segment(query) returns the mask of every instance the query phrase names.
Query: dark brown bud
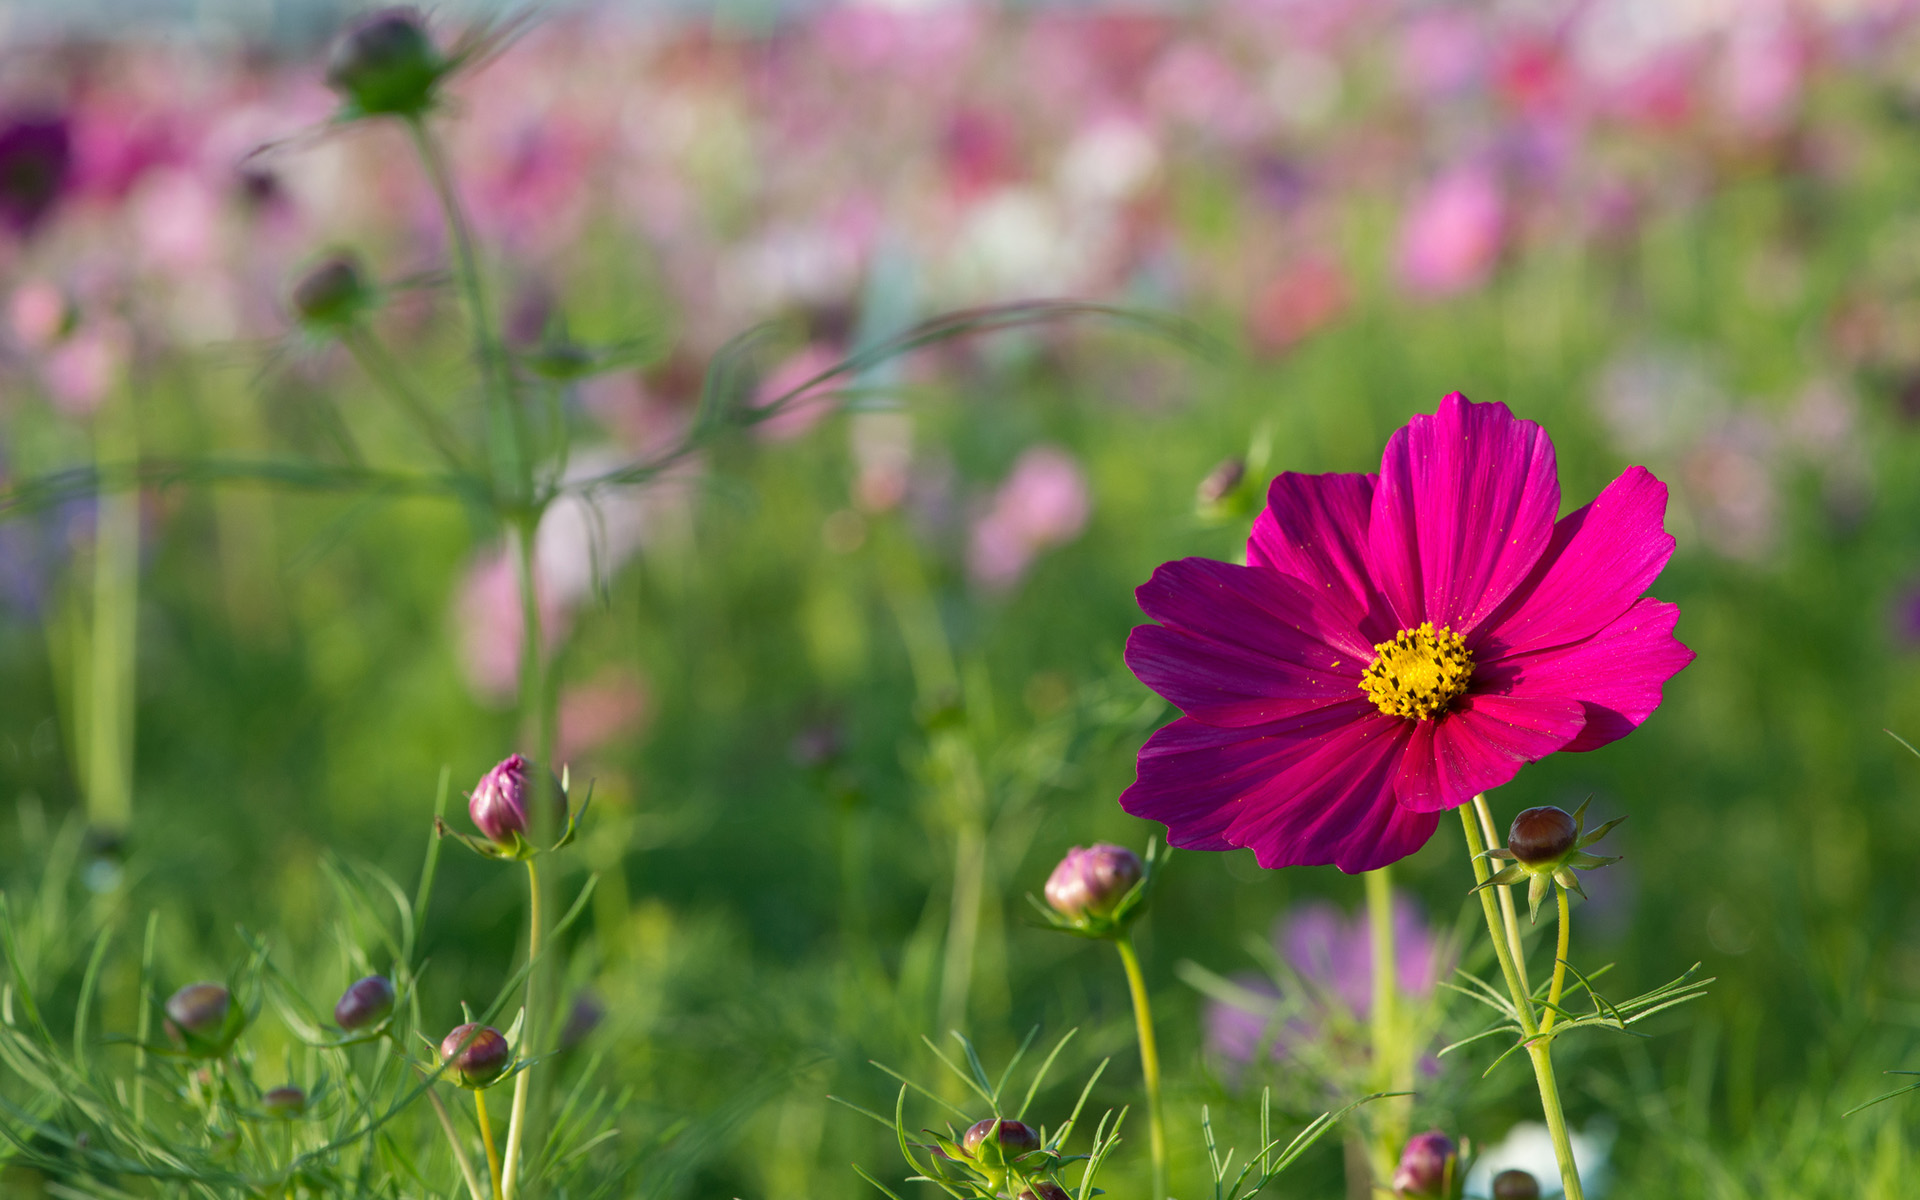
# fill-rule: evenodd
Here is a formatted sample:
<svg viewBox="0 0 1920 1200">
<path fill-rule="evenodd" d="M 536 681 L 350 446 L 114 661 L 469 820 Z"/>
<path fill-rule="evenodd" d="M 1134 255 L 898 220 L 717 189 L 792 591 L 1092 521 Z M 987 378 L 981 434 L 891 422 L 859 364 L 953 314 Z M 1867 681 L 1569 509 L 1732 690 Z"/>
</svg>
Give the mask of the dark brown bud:
<svg viewBox="0 0 1920 1200">
<path fill-rule="evenodd" d="M 484 1088 L 499 1078 L 509 1065 L 512 1057 L 512 1050 L 504 1035 L 494 1028 L 476 1023 L 468 1023 L 457 1027 L 446 1036 L 441 1047 L 442 1061 L 448 1063 L 447 1075 L 464 1088 Z"/>
<path fill-rule="evenodd" d="M 217 983 L 203 982 L 185 986 L 173 993 L 165 1003 L 166 1027 L 171 1035 L 192 1054 L 199 1057 L 213 1057 L 225 1052 L 239 1032 L 242 1020 L 227 988 Z"/>
<path fill-rule="evenodd" d="M 1069 1192 L 1062 1186 L 1051 1181 L 1040 1181 L 1020 1193 L 1019 1200 L 1072 1200 Z"/>
<path fill-rule="evenodd" d="M 270 1090 L 262 1095 L 262 1106 L 266 1113 L 277 1118 L 291 1120 L 304 1114 L 307 1104 L 307 1096 L 299 1086 L 287 1085 Z"/>
<path fill-rule="evenodd" d="M 997 1165 L 1017 1158 L 1042 1147 L 1038 1131 L 1018 1120 L 986 1118 L 969 1127 L 963 1135 L 961 1147 L 970 1156 L 992 1165 Z M 997 1144 L 994 1133 L 998 1125 Z"/>
<path fill-rule="evenodd" d="M 326 71 L 326 83 L 362 114 L 418 115 L 430 106 L 436 84 L 448 66 L 427 32 L 419 12 L 410 8 L 394 8 L 373 13 L 352 24 L 336 44 Z"/>
<path fill-rule="evenodd" d="M 1556 862 L 1572 851 L 1579 834 L 1579 827 L 1574 816 L 1557 807 L 1543 806 L 1525 810 L 1518 814 L 1511 825 L 1507 848 L 1522 865 L 1534 866 Z"/>
<path fill-rule="evenodd" d="M 345 326 L 366 307 L 369 293 L 355 256 L 341 252 L 319 263 L 298 280 L 291 293 L 291 305 L 296 316 L 304 323 L 315 326 Z"/>
<path fill-rule="evenodd" d="M 383 1021 L 392 1013 L 396 999 L 395 988 L 386 977 L 376 975 L 362 978 L 348 987 L 337 1002 L 334 1012 L 335 1022 L 343 1029 L 351 1032 L 369 1028 Z"/>
<path fill-rule="evenodd" d="M 1511 1169 L 1500 1172 L 1492 1181 L 1491 1200 L 1539 1200 L 1541 1193 L 1539 1183 L 1533 1175 L 1523 1170 Z"/>
</svg>

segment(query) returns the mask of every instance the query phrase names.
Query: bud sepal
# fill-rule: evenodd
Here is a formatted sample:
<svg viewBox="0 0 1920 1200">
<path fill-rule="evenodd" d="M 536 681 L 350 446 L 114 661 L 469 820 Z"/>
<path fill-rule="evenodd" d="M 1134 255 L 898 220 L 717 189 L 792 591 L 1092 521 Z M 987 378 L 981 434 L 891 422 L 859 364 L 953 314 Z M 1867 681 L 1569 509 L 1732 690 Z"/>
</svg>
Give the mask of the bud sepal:
<svg viewBox="0 0 1920 1200">
<path fill-rule="evenodd" d="M 1530 920 L 1537 923 L 1539 909 L 1555 884 L 1586 899 L 1575 871 L 1595 869 L 1621 860 L 1619 856 L 1600 856 L 1585 852 L 1625 819 L 1624 815 L 1610 820 L 1589 833 L 1584 830 L 1584 815 L 1592 799 L 1588 797 L 1571 816 L 1552 805 L 1529 809 L 1517 815 L 1510 829 L 1507 847 L 1485 850 L 1480 857 L 1508 864 L 1471 890 L 1529 882 Z"/>
</svg>

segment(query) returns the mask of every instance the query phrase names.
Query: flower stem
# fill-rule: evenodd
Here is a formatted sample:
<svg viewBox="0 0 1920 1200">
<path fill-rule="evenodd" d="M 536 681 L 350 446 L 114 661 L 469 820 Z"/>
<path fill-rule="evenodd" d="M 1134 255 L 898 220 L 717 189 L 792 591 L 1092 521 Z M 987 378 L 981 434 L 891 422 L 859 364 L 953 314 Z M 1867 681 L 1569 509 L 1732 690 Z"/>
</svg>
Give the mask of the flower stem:
<svg viewBox="0 0 1920 1200">
<path fill-rule="evenodd" d="M 136 489 L 103 492 L 97 501 L 92 619 L 88 644 L 85 728 L 87 751 L 84 773 L 88 822 L 95 831 L 112 837 L 126 833 L 132 817 L 133 701 L 137 629 L 140 510 L 141 493 Z M 113 459 L 134 463 L 139 451 L 132 404 L 108 404 L 97 423 L 95 437 L 98 460 L 103 466 Z"/>
<path fill-rule="evenodd" d="M 1551 1031 L 1558 1014 L 1558 1006 L 1562 996 L 1570 947 L 1570 905 L 1567 890 L 1556 885 L 1558 934 L 1556 956 L 1548 998 L 1540 1027 L 1543 1034 Z"/>
<path fill-rule="evenodd" d="M 521 1162 L 531 1070 L 523 1070 L 516 1076 L 507 1140 L 502 1200 L 508 1200 L 513 1195 Z M 540 954 L 542 922 L 541 889 L 535 859 L 530 857 L 526 862 L 529 881 L 530 907 L 529 962 L 537 960 Z M 523 1042 L 531 1036 L 533 1028 L 532 977 L 530 973 L 528 1008 L 522 1035 Z"/>
<path fill-rule="evenodd" d="M 1376 1087 L 1383 1091 L 1405 1091 L 1411 1083 L 1411 1062 L 1405 1062 L 1405 1041 L 1401 1031 L 1396 947 L 1390 867 L 1383 867 L 1364 874 L 1370 933 L 1372 983 L 1370 1009 L 1371 1044 Z M 1397 1097 L 1386 1102 L 1376 1123 L 1372 1160 L 1376 1180 L 1390 1179 L 1393 1157 L 1406 1137 L 1411 1098 Z"/>
<path fill-rule="evenodd" d="M 1152 1167 L 1152 1200 L 1167 1200 L 1167 1151 L 1161 1097 L 1160 1068 L 1149 998 L 1140 964 L 1130 935 L 1122 934 L 1115 942 L 1127 975 L 1136 1021 L 1149 1120 L 1149 1136 Z"/>
<path fill-rule="evenodd" d="M 386 393 L 432 444 L 451 470 L 457 473 L 464 471 L 465 466 L 456 437 L 409 382 L 380 341 L 366 328 L 355 326 L 342 331 L 339 339 L 364 373 Z"/>
<path fill-rule="evenodd" d="M 1517 920 L 1509 904 L 1504 921 L 1491 887 L 1477 889 L 1490 935 L 1511 995 L 1541 1096 L 1543 1114 L 1550 1133 L 1562 1179 L 1565 1200 L 1584 1200 L 1550 1057 L 1551 1038 L 1536 1021 L 1532 997 L 1516 968 L 1514 948 L 1518 943 Z M 1480 821 L 1463 806 L 1460 810 L 1476 883 L 1485 884 L 1492 872 L 1482 854 L 1486 848 Z M 1484 796 L 1476 797 L 1474 806 L 1484 820 L 1486 813 Z M 1561 962 L 1565 960 L 1565 925 L 1563 921 Z"/>
<path fill-rule="evenodd" d="M 428 1089 L 427 1094 L 447 1139 L 453 1158 L 467 1186 L 471 1200 L 486 1200 L 486 1196 L 470 1162 L 460 1144 L 457 1133 L 443 1102 L 435 1091 Z"/>
<path fill-rule="evenodd" d="M 1519 980 L 1530 996 L 1531 988 L 1511 886 L 1501 886 L 1494 889 L 1497 893 L 1505 930 Z M 1475 796 L 1474 807 L 1488 849 L 1503 844 L 1497 833 L 1484 793 Z"/>
<path fill-rule="evenodd" d="M 484 1089 L 476 1088 L 473 1092 L 477 1117 L 487 1157 L 494 1200 L 504 1200 L 500 1159 L 496 1150 L 484 1097 Z"/>
</svg>

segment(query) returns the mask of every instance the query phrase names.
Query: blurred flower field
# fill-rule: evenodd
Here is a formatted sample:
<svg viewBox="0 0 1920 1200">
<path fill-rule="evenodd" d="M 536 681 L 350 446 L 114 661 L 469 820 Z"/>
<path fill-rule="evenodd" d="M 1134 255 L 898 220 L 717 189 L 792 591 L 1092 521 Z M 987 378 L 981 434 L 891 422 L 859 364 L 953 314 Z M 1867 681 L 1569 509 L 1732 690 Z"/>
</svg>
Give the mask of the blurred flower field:
<svg viewBox="0 0 1920 1200">
<path fill-rule="evenodd" d="M 10 986 L 0 1000 L 0 1192 L 25 1196 L 487 1196 L 491 1131 L 530 1196 L 842 1197 L 916 1194 L 891 1122 L 942 1130 L 919 1168 L 965 1160 L 1014 1198 L 1015 1122 L 965 1138 L 1071 1032 L 1028 1100 L 1071 1155 L 1095 1154 L 1107 1195 L 1159 1200 L 1146 1093 L 1161 1097 L 1169 1195 L 1218 1198 L 1263 1137 L 1323 1132 L 1261 1195 L 1489 1195 L 1507 1166 L 1561 1187 L 1526 1054 L 1507 1058 L 1462 971 L 1499 984 L 1494 913 L 1449 818 L 1386 878 L 1158 844 L 1168 830 L 1121 810 L 1148 737 L 1179 715 L 1127 647 L 1156 567 L 1193 556 L 1239 563 L 1276 473 L 1366 472 L 1456 390 L 1545 427 L 1563 515 L 1637 465 L 1665 483 L 1673 557 L 1651 586 L 1693 654 L 1631 737 L 1533 763 L 1489 796 L 1494 816 L 1589 803 L 1580 836 L 1622 816 L 1577 882 L 1574 991 L 1650 995 L 1697 962 L 1705 993 L 1622 1030 L 1578 1027 L 1552 1049 L 1587 1196 L 1907 1197 L 1920 1173 L 1914 1096 L 1862 1107 L 1920 1068 L 1919 757 L 1920 513 L 1920 9 L 1902 0 L 1470 3 L 1322 0 L 1002 8 L 957 1 L 641 18 L 611 6 L 482 19 L 439 10 L 356 45 L 0 34 L 0 862 Z M 1541 982 L 1555 959 L 1551 902 L 1523 948 Z M 365 73 L 412 53 L 432 68 L 382 94 Z M 1049 881 L 1072 846 L 1128 846 L 1146 860 L 1090 859 Z M 1399 1146 L 1432 1128 L 1466 1144 L 1425 1164 Z M 1134 1005 L 1148 995 L 1158 1050 L 1147 1089 Z M 977 1050 L 993 1104 L 957 1077 Z"/>
</svg>

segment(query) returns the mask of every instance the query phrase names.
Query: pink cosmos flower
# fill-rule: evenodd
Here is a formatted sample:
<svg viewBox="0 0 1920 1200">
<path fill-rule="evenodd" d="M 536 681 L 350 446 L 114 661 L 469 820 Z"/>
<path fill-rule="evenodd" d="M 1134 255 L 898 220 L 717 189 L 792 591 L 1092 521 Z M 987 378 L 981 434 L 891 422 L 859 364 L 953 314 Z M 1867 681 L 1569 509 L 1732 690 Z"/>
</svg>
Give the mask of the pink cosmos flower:
<svg viewBox="0 0 1920 1200">
<path fill-rule="evenodd" d="M 1379 474 L 1279 475 L 1252 532 L 1245 566 L 1192 558 L 1164 564 L 1136 594 L 1146 614 L 1161 623 L 1135 628 L 1126 655 L 1135 674 L 1185 714 L 1149 738 L 1121 804 L 1129 813 L 1165 823 L 1171 845 L 1195 849 L 1253 848 L 1262 867 L 1331 863 L 1350 873 L 1380 867 L 1417 851 L 1435 830 L 1439 814 L 1511 779 L 1522 765 L 1561 750 L 1594 750 L 1635 729 L 1660 704 L 1662 685 L 1694 657 L 1673 635 L 1678 608 L 1643 595 L 1675 546 L 1663 527 L 1667 488 L 1642 467 L 1629 468 L 1590 504 L 1562 518 L 1553 446 L 1542 428 L 1497 404 L 1473 404 L 1456 392 L 1431 416 L 1416 416 L 1388 441 Z"/>
<path fill-rule="evenodd" d="M 1432 297 L 1454 295 L 1481 285 L 1491 273 L 1500 252 L 1508 216 L 1500 185 L 1491 172 L 1475 166 L 1449 172 L 1434 182 L 1407 212 L 1399 235 L 1398 262 L 1400 278 L 1413 292 Z"/>
</svg>

